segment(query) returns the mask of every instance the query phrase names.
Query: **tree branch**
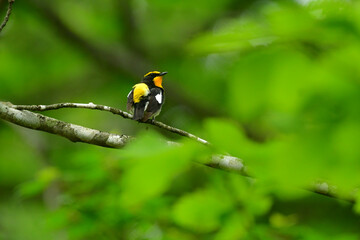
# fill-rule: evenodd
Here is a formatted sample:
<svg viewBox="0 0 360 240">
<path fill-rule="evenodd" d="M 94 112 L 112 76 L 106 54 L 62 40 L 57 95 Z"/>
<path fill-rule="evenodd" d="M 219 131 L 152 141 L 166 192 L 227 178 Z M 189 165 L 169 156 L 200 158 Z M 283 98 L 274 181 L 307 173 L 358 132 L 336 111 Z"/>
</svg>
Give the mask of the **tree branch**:
<svg viewBox="0 0 360 240">
<path fill-rule="evenodd" d="M 0 102 L 0 118 L 18 125 L 35 130 L 39 130 L 62 136 L 74 142 L 81 142 L 106 147 L 117 148 L 121 148 L 133 138 L 129 136 L 113 134 L 92 129 L 65 122 L 39 114 L 28 111 L 26 110 L 39 111 L 53 110 L 63 108 L 81 108 L 94 109 L 106 111 L 119 115 L 125 118 L 131 119 L 132 115 L 119 109 L 101 105 L 96 105 L 92 103 L 87 104 L 75 103 L 64 103 L 48 105 L 14 105 L 8 102 Z M 247 176 L 246 169 L 244 165 L 240 159 L 231 156 L 219 155 L 213 155 L 210 162 L 205 164 L 207 166 L 237 173 Z M 167 125 L 157 121 L 149 121 L 145 123 L 154 125 L 164 129 L 195 140 L 206 145 L 210 145 L 207 141 L 184 131 Z"/>
<path fill-rule="evenodd" d="M 128 142 L 133 138 L 125 135 L 119 135 L 88 128 L 81 126 L 65 122 L 52 118 L 39 114 L 34 113 L 29 111 L 21 111 L 14 108 L 12 104 L 0 102 L 0 118 L 5 120 L 27 128 L 43 131 L 62 136 L 74 142 L 82 142 L 105 147 L 117 148 L 121 148 Z"/>
<path fill-rule="evenodd" d="M 1 25 L 0 26 L 0 33 L 6 25 L 8 21 L 12 11 L 12 6 L 15 1 L 16 0 L 8 0 L 8 8 L 4 19 Z"/>
<path fill-rule="evenodd" d="M 82 104 L 84 103 L 57 103 L 59 104 L 43 105 L 13 105 L 13 108 L 20 110 L 41 111 L 53 110 L 63 108 L 83 108 L 96 110 L 100 110 L 110 112 L 114 114 L 119 115 L 127 119 L 132 119 L 132 115 L 122 110 L 107 106 L 94 104 L 95 103 Z M 166 130 L 177 134 L 183 136 L 190 138 L 197 141 L 202 144 L 209 145 L 209 142 L 203 139 L 185 131 L 165 124 L 161 122 L 157 121 L 148 120 L 145 124 L 150 124 Z"/>
<path fill-rule="evenodd" d="M 121 148 L 134 138 L 124 135 L 119 135 L 88 128 L 81 126 L 65 122 L 39 114 L 27 110 L 38 111 L 43 111 L 64 108 L 81 108 L 94 109 L 111 112 L 126 118 L 131 119 L 132 115 L 128 113 L 118 109 L 102 105 L 74 103 L 63 103 L 48 105 L 14 105 L 10 103 L 0 102 L 0 118 L 5 120 L 27 128 L 43 131 L 62 136 L 74 142 L 82 142 L 105 147 L 116 148 Z M 232 156 L 222 155 L 213 155 L 209 161 L 203 165 L 214 168 L 236 173 L 245 176 L 249 177 L 246 167 L 241 159 Z M 318 182 L 305 189 L 311 192 L 333 198 L 344 200 L 354 204 L 355 201 L 354 195 L 344 196 L 338 196 L 336 188 L 324 182 Z M 157 121 L 148 121 L 147 124 L 151 124 L 180 135 L 188 137 L 209 146 L 209 142 L 194 135 Z"/>
</svg>

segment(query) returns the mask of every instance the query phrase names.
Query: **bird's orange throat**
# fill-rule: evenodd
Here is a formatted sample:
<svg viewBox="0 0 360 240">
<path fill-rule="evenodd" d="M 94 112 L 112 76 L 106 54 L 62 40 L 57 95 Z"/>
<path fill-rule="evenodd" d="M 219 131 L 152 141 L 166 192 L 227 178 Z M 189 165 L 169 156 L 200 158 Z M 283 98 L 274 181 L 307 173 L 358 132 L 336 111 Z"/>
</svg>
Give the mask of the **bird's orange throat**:
<svg viewBox="0 0 360 240">
<path fill-rule="evenodd" d="M 153 81 L 155 85 L 156 86 L 162 88 L 162 83 L 163 77 L 162 76 L 158 76 L 154 78 Z"/>
</svg>

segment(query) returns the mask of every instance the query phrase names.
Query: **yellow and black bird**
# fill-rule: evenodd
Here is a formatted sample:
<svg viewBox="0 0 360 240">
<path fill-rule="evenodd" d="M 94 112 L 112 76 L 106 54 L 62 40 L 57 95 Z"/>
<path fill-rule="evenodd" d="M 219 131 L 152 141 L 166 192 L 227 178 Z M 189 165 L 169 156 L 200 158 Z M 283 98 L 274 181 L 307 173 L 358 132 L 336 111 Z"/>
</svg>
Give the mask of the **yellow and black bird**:
<svg viewBox="0 0 360 240">
<path fill-rule="evenodd" d="M 144 122 L 151 118 L 155 118 L 160 112 L 165 99 L 164 90 L 162 84 L 163 76 L 168 73 L 166 72 L 152 71 L 145 74 L 141 83 L 134 85 L 127 97 L 127 110 L 133 113 L 133 120 Z"/>
</svg>

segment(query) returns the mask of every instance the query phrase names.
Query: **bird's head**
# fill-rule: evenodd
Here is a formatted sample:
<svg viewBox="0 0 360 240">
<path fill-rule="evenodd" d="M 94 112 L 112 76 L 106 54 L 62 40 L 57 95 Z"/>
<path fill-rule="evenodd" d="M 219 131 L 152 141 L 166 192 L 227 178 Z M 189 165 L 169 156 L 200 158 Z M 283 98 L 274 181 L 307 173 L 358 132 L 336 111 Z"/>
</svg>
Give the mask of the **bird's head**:
<svg viewBox="0 0 360 240">
<path fill-rule="evenodd" d="M 151 71 L 144 75 L 144 77 L 142 81 L 143 82 L 149 85 L 154 85 L 154 86 L 162 88 L 162 84 L 163 76 L 168 73 L 167 72 Z"/>
</svg>

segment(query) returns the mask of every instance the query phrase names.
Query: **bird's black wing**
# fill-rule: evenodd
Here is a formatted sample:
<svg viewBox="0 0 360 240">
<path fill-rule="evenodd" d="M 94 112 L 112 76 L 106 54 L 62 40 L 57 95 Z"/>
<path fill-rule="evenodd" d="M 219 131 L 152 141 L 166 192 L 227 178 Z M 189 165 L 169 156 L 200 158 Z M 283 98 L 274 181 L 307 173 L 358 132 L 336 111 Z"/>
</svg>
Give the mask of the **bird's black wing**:
<svg viewBox="0 0 360 240">
<path fill-rule="evenodd" d="M 154 117 L 160 113 L 162 105 L 163 105 L 165 98 L 164 94 L 164 90 L 161 88 L 159 88 L 155 87 L 150 90 L 149 101 L 149 102 L 145 110 L 145 112 L 143 120 L 144 122 L 148 120 L 150 118 L 154 116 Z"/>
</svg>

